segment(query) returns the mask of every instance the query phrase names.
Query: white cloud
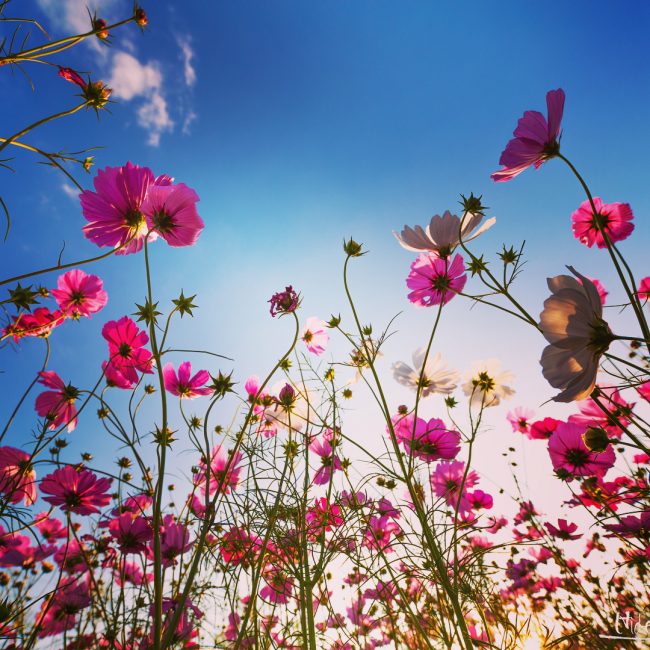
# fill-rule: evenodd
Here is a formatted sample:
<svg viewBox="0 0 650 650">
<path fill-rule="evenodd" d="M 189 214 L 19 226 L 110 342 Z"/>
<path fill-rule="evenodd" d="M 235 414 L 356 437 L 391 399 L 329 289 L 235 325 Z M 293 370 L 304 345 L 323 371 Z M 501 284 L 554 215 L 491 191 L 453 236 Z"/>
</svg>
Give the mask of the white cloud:
<svg viewBox="0 0 650 650">
<path fill-rule="evenodd" d="M 78 189 L 72 185 L 65 182 L 61 184 L 61 188 L 68 197 L 72 199 L 78 199 L 80 193 Z"/>
<path fill-rule="evenodd" d="M 156 62 L 152 62 L 145 65 L 141 64 L 135 57 L 128 53 L 119 51 L 114 54 L 111 76 L 107 84 L 113 91 L 113 96 L 120 99 L 130 100 L 137 96 L 146 95 L 153 91 L 159 91 L 162 83 L 162 75 Z"/>
<path fill-rule="evenodd" d="M 184 119 L 182 127 L 182 133 L 185 135 L 189 135 L 191 131 L 190 130 L 191 124 L 198 118 L 198 114 L 194 111 L 190 109 L 187 112 Z"/>
<path fill-rule="evenodd" d="M 192 62 L 195 56 L 195 52 L 191 46 L 191 40 L 189 36 L 179 37 L 176 39 L 181 50 L 181 59 L 183 63 L 183 72 L 186 85 L 190 87 L 194 85 L 197 77 L 195 68 L 193 67 Z"/>
<path fill-rule="evenodd" d="M 158 146 L 163 132 L 172 130 L 174 123 L 169 114 L 166 100 L 161 91 L 163 79 L 159 66 L 155 61 L 144 64 L 140 63 L 135 57 L 128 53 L 117 51 L 113 58 L 111 75 L 108 84 L 113 90 L 113 94 L 116 98 L 128 101 L 141 97 L 145 100 L 137 109 L 138 124 L 149 132 L 148 143 L 153 146 Z"/>
<path fill-rule="evenodd" d="M 137 112 L 138 118 L 138 122 L 141 126 L 149 131 L 148 143 L 153 146 L 158 146 L 160 141 L 161 134 L 165 131 L 171 131 L 174 124 L 169 115 L 166 102 L 164 98 L 159 93 L 155 92 L 151 96 L 146 103 L 139 107 Z"/>
</svg>

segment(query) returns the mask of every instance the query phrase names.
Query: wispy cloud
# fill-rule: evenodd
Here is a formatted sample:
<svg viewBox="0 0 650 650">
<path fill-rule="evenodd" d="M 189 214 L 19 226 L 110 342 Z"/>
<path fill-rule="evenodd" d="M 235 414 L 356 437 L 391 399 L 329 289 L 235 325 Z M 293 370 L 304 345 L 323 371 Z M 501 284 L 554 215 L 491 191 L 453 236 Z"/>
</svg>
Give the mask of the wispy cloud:
<svg viewBox="0 0 650 650">
<path fill-rule="evenodd" d="M 192 87 L 196 81 L 196 71 L 192 63 L 195 56 L 195 53 L 191 45 L 191 39 L 188 35 L 177 37 L 177 41 L 181 51 L 181 59 L 183 63 L 183 70 L 185 82 L 188 87 Z"/>
<path fill-rule="evenodd" d="M 141 97 L 143 101 L 137 110 L 138 124 L 148 131 L 148 143 L 153 146 L 158 146 L 162 133 L 173 130 L 174 123 L 169 114 L 166 100 L 162 93 L 163 77 L 158 63 L 154 61 L 142 65 L 132 54 L 117 51 L 113 57 L 111 75 L 108 84 L 113 90 L 114 97 L 128 101 Z"/>
<path fill-rule="evenodd" d="M 72 199 L 77 200 L 80 194 L 79 189 L 68 183 L 64 182 L 61 187 L 65 195 Z"/>
</svg>

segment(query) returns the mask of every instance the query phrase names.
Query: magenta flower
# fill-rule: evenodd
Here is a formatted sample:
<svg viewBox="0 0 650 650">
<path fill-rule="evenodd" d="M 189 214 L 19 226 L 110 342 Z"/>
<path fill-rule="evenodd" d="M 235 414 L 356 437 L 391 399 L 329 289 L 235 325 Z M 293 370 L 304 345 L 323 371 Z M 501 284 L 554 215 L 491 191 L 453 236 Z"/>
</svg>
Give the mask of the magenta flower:
<svg viewBox="0 0 650 650">
<path fill-rule="evenodd" d="M 59 310 L 52 312 L 46 307 L 39 307 L 31 313 L 24 313 L 13 317 L 13 322 L 2 330 L 3 337 L 12 336 L 15 342 L 24 336 L 45 338 L 49 337 L 53 329 L 63 323 L 66 317 L 64 313 Z"/>
<path fill-rule="evenodd" d="M 531 439 L 549 439 L 561 421 L 548 417 L 547 417 L 542 420 L 533 423 L 530 427 L 528 437 Z"/>
<path fill-rule="evenodd" d="M 271 304 L 270 311 L 272 318 L 279 314 L 282 315 L 294 312 L 299 306 L 300 297 L 290 284 L 284 289 L 286 291 L 275 293 L 268 302 Z"/>
<path fill-rule="evenodd" d="M 317 317 L 311 317 L 306 320 L 302 333 L 301 339 L 305 344 L 309 352 L 318 356 L 324 353 L 329 339 L 329 335 L 326 328 L 326 323 Z"/>
<path fill-rule="evenodd" d="M 558 519 L 558 525 L 557 527 L 549 523 L 544 523 L 550 535 L 556 538 L 564 540 L 575 540 L 581 538 L 583 534 L 574 534 L 578 527 L 578 525 L 574 523 L 569 524 L 566 519 Z"/>
<path fill-rule="evenodd" d="M 79 269 L 73 269 L 58 277 L 56 289 L 50 291 L 61 310 L 69 317 L 77 319 L 83 316 L 89 317 L 100 310 L 106 305 L 108 297 L 103 288 L 103 282 L 98 276 L 90 275 Z"/>
<path fill-rule="evenodd" d="M 446 502 L 450 507 L 454 508 L 458 507 L 459 512 L 463 512 L 471 509 L 471 504 L 466 493 L 467 489 L 475 486 L 478 481 L 478 474 L 472 470 L 468 472 L 463 485 L 463 477 L 465 473 L 465 463 L 462 461 L 453 461 L 451 462 L 440 462 L 430 476 L 431 485 L 434 492 L 438 497 L 444 498 Z"/>
<path fill-rule="evenodd" d="M 642 279 L 639 285 L 637 295 L 640 301 L 645 302 L 650 301 L 650 276 Z"/>
<path fill-rule="evenodd" d="M 429 306 L 448 303 L 455 295 L 463 290 L 467 279 L 463 259 L 459 254 L 455 255 L 451 264 L 448 258 L 443 259 L 432 253 L 420 254 L 417 259 L 411 264 L 411 270 L 406 281 L 408 288 L 412 290 L 407 297 L 411 302 L 419 306 Z"/>
<path fill-rule="evenodd" d="M 537 169 L 547 160 L 557 155 L 560 149 L 559 139 L 565 99 L 565 92 L 561 89 L 549 91 L 546 96 L 548 120 L 538 111 L 526 111 L 520 120 L 513 134 L 515 137 L 509 141 L 498 162 L 504 167 L 490 176 L 496 182 L 510 180 L 532 165 Z"/>
<path fill-rule="evenodd" d="M 107 505 L 111 501 L 111 496 L 108 492 L 113 480 L 109 478 L 98 478 L 92 471 L 85 469 L 77 470 L 70 466 L 65 466 L 44 477 L 40 484 L 41 492 L 51 495 L 43 499 L 54 506 L 58 506 L 64 511 L 71 512 L 82 515 L 88 515 L 100 512 L 99 508 Z"/>
<path fill-rule="evenodd" d="M 522 433 L 530 437 L 530 428 L 531 424 L 530 420 L 534 417 L 534 412 L 530 409 L 523 407 L 518 407 L 507 414 L 506 418 L 510 423 L 513 431 L 516 432 Z"/>
<path fill-rule="evenodd" d="M 131 389 L 137 381 L 137 374 L 134 381 L 128 378 L 112 364 L 106 361 L 102 362 L 102 368 L 106 382 L 109 387 L 115 387 L 123 389 Z"/>
<path fill-rule="evenodd" d="M 56 547 L 53 545 L 43 545 L 38 543 L 32 547 L 30 537 L 13 532 L 7 533 L 0 525 L 0 567 L 15 567 L 27 569 L 33 568 L 36 563 L 41 562 L 55 551 Z"/>
<path fill-rule="evenodd" d="M 79 196 L 84 216 L 89 223 L 83 229 L 85 236 L 100 247 L 111 246 L 119 249 L 116 254 L 126 254 L 138 252 L 142 248 L 148 228 L 142 208 L 148 189 L 154 182 L 154 176 L 149 168 L 136 166 L 128 162 L 124 167 L 108 167 L 103 170 L 99 170 L 94 180 L 95 192 L 86 190 Z M 148 235 L 150 241 L 158 236 L 153 232 Z"/>
<path fill-rule="evenodd" d="M 166 364 L 163 369 L 164 384 L 167 391 L 181 398 L 193 399 L 199 396 L 204 396 L 212 394 L 213 390 L 204 385 L 211 379 L 208 371 L 202 369 L 191 377 L 191 363 L 187 361 L 180 364 L 178 370 L 178 376 L 171 363 Z"/>
<path fill-rule="evenodd" d="M 204 223 L 197 211 L 196 204 L 199 200 L 197 193 L 183 183 L 175 184 L 160 184 L 156 183 L 149 188 L 142 206 L 142 211 L 146 218 L 148 228 L 159 234 L 171 246 L 175 247 L 190 246 L 196 243 L 204 227 Z"/>
<path fill-rule="evenodd" d="M 267 565 L 263 572 L 263 579 L 266 585 L 258 592 L 261 598 L 271 603 L 278 604 L 287 604 L 293 593 L 294 579 L 286 573 L 281 568 L 271 565 Z"/>
<path fill-rule="evenodd" d="M 629 424 L 629 418 L 635 403 L 629 403 L 622 397 L 617 389 L 607 388 L 601 388 L 598 400 L 606 410 L 606 414 L 592 398 L 577 403 L 581 413 L 569 416 L 569 422 L 575 422 L 587 427 L 602 427 L 608 435 L 620 438 L 623 432 L 623 428 Z"/>
<path fill-rule="evenodd" d="M 161 546 L 162 564 L 166 567 L 173 565 L 177 557 L 185 553 L 191 549 L 193 544 L 190 540 L 189 532 L 185 526 L 175 523 L 173 515 L 165 515 L 163 522 L 161 540 Z M 149 546 L 149 553 L 153 558 L 153 552 Z"/>
<path fill-rule="evenodd" d="M 220 541 L 220 552 L 223 559 L 227 564 L 250 566 L 256 561 L 262 548 L 262 540 L 257 536 L 251 534 L 241 527 L 232 526 L 230 530 L 223 535 Z"/>
<path fill-rule="evenodd" d="M 434 417 L 427 421 L 418 417 L 414 423 L 413 415 L 404 417 L 394 417 L 393 421 L 396 438 L 404 447 L 408 453 L 427 462 L 433 462 L 437 460 L 451 460 L 457 456 L 460 450 L 460 434 L 456 431 L 447 429 L 443 421 Z"/>
<path fill-rule="evenodd" d="M 586 429 L 585 425 L 570 422 L 566 423 L 560 422 L 549 440 L 548 448 L 552 463 L 557 475 L 564 480 L 571 481 L 574 477 L 589 476 L 596 476 L 601 477 L 615 464 L 615 452 L 610 444 L 604 452 L 596 453 L 589 450 L 582 439 Z"/>
<path fill-rule="evenodd" d="M 59 634 L 74 627 L 77 622 L 77 613 L 91 605 L 88 583 L 69 580 L 60 585 L 43 603 L 37 619 L 38 637 L 43 638 Z"/>
<path fill-rule="evenodd" d="M 385 515 L 380 517 L 376 516 L 371 516 L 364 536 L 363 545 L 370 549 L 381 549 L 384 553 L 388 553 L 392 552 L 391 537 L 401 534 L 402 530 L 398 523 L 388 516 Z"/>
<path fill-rule="evenodd" d="M 146 373 L 150 373 L 153 360 L 151 352 L 143 347 L 150 341 L 147 334 L 139 329 L 133 320 L 124 315 L 120 320 L 107 322 L 102 329 L 102 335 L 108 342 L 110 359 L 109 363 L 130 382 L 134 383 L 138 381 L 136 370 Z"/>
<path fill-rule="evenodd" d="M 208 481 L 209 489 L 209 494 L 212 495 L 219 489 L 222 494 L 228 494 L 237 488 L 240 479 L 242 454 L 238 452 L 231 458 L 230 454 L 222 445 L 218 445 L 212 450 Z M 206 467 L 203 461 L 199 464 L 199 471 L 195 476 L 194 480 L 195 484 L 201 486 L 201 490 L 205 495 L 206 487 Z"/>
<path fill-rule="evenodd" d="M 478 489 L 467 493 L 467 499 L 472 510 L 491 509 L 493 506 L 493 498 L 490 494 Z"/>
<path fill-rule="evenodd" d="M 34 517 L 34 524 L 40 533 L 47 542 L 52 542 L 58 539 L 62 539 L 67 537 L 67 528 L 60 520 L 51 518 L 47 512 L 41 512 Z"/>
<path fill-rule="evenodd" d="M 596 211 L 595 214 L 589 201 L 584 201 L 572 215 L 572 227 L 576 238 L 583 244 L 591 248 L 594 244 L 599 248 L 606 248 L 607 244 L 604 235 L 605 233 L 608 240 L 613 243 L 626 239 L 634 230 L 633 215 L 630 205 L 626 203 L 620 203 L 604 204 L 599 197 L 594 197 L 593 200 Z"/>
<path fill-rule="evenodd" d="M 16 504 L 22 501 L 27 505 L 32 505 L 37 499 L 36 481 L 36 475 L 31 462 L 31 456 L 22 450 L 3 445 L 0 449 L 0 494 L 4 494 L 10 503 Z"/>
<path fill-rule="evenodd" d="M 73 431 L 77 425 L 75 400 L 79 397 L 79 390 L 70 384 L 66 385 L 55 371 L 43 371 L 38 373 L 40 377 L 39 383 L 54 390 L 43 392 L 36 397 L 35 407 L 39 415 L 49 421 L 48 429 L 52 430 L 62 425 L 67 425 L 68 432 Z"/>
<path fill-rule="evenodd" d="M 332 433 L 329 429 L 320 438 L 316 438 L 309 444 L 309 450 L 319 456 L 321 461 L 321 465 L 316 472 L 313 479 L 314 485 L 321 485 L 329 483 L 333 472 L 342 470 L 342 465 L 340 460 L 334 451 L 332 444 Z"/>
<path fill-rule="evenodd" d="M 138 516 L 134 517 L 131 513 L 126 512 L 111 520 L 108 525 L 109 531 L 118 544 L 122 552 L 126 554 L 133 553 L 137 553 L 146 550 L 147 544 L 153 537 L 153 532 L 149 521 L 144 517 Z"/>
<path fill-rule="evenodd" d="M 85 90 L 88 84 L 84 81 L 82 77 L 74 70 L 67 67 L 63 67 L 59 66 L 58 75 L 67 81 L 75 84 Z"/>
</svg>

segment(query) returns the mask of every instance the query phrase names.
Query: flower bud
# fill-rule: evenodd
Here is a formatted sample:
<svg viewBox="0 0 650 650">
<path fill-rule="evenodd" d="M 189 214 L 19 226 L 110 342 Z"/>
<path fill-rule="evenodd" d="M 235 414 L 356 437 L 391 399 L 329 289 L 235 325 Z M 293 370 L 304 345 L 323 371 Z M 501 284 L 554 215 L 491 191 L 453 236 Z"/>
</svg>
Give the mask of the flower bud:
<svg viewBox="0 0 650 650">
<path fill-rule="evenodd" d="M 362 255 L 362 244 L 358 243 L 351 238 L 347 241 L 344 241 L 343 249 L 345 253 L 349 256 L 354 257 Z"/>
<path fill-rule="evenodd" d="M 610 443 L 607 433 L 603 428 L 597 427 L 588 427 L 582 437 L 585 445 L 591 452 L 600 453 L 606 450 Z"/>
</svg>

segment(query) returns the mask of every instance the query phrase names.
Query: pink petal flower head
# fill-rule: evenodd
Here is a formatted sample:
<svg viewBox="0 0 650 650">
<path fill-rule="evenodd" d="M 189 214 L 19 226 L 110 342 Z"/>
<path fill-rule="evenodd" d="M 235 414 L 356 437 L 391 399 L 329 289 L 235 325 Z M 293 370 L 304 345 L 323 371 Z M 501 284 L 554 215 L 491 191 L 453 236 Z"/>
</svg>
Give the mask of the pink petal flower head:
<svg viewBox="0 0 650 650">
<path fill-rule="evenodd" d="M 161 548 L 162 562 L 163 566 L 168 567 L 174 565 L 178 556 L 187 552 L 192 548 L 193 544 L 190 540 L 190 535 L 186 526 L 176 523 L 173 515 L 165 515 L 161 532 L 161 540 L 160 544 Z M 151 557 L 154 557 L 150 547 Z"/>
<path fill-rule="evenodd" d="M 565 99 L 565 92 L 561 89 L 549 91 L 546 96 L 548 120 L 538 111 L 526 111 L 520 120 L 513 134 L 515 137 L 509 141 L 498 162 L 504 167 L 490 176 L 496 182 L 510 180 L 532 165 L 537 169 L 547 160 L 557 155 L 560 150 L 559 137 Z"/>
<path fill-rule="evenodd" d="M 98 276 L 90 275 L 79 269 L 73 269 L 60 276 L 57 281 L 57 289 L 50 290 L 61 310 L 69 317 L 77 319 L 83 316 L 89 317 L 100 310 L 106 305 L 108 297 L 103 288 L 103 282 Z"/>
<path fill-rule="evenodd" d="M 48 429 L 54 430 L 62 425 L 66 425 L 69 432 L 73 431 L 76 427 L 77 423 L 75 403 L 79 396 L 79 390 L 70 384 L 66 385 L 55 371 L 41 371 L 39 375 L 39 383 L 55 390 L 45 391 L 37 396 L 35 406 L 38 414 L 49 422 Z"/>
<path fill-rule="evenodd" d="M 574 523 L 569 524 L 566 519 L 558 519 L 558 525 L 557 527 L 547 522 L 545 525 L 550 535 L 556 538 L 564 540 L 573 540 L 581 538 L 583 534 L 574 534 L 578 527 L 578 525 Z"/>
<path fill-rule="evenodd" d="M 463 259 L 459 254 L 455 255 L 451 263 L 446 259 L 441 258 L 433 253 L 420 255 L 411 265 L 411 270 L 406 281 L 407 287 L 413 290 L 408 295 L 408 299 L 417 306 L 429 306 L 448 303 L 455 295 L 463 290 L 467 279 Z"/>
<path fill-rule="evenodd" d="M 150 522 L 144 517 L 139 516 L 133 517 L 131 513 L 125 512 L 109 522 L 108 528 L 111 535 L 115 540 L 124 554 L 135 553 L 139 553 L 146 550 L 147 544 L 153 537 L 153 532 Z"/>
<path fill-rule="evenodd" d="M 105 324 L 102 330 L 102 336 L 107 340 L 110 358 L 110 364 L 128 380 L 134 383 L 138 381 L 136 370 L 145 373 L 152 373 L 151 367 L 153 362 L 153 357 L 150 351 L 144 348 L 150 339 L 144 331 L 139 330 L 135 322 L 125 315 L 117 321 L 110 321 Z"/>
<path fill-rule="evenodd" d="M 242 455 L 240 452 L 236 452 L 234 456 L 223 447 L 223 445 L 218 445 L 212 451 L 209 472 L 203 460 L 199 465 L 199 472 L 195 475 L 194 480 L 195 485 L 199 485 L 203 494 L 206 492 L 206 474 L 210 474 L 207 478 L 210 496 L 219 490 L 221 494 L 228 494 L 238 486 L 242 469 L 241 465 Z"/>
<path fill-rule="evenodd" d="M 580 413 L 569 416 L 569 421 L 578 423 L 588 427 L 602 427 L 610 437 L 622 438 L 623 430 L 629 423 L 629 418 L 636 403 L 628 403 L 621 395 L 617 389 L 607 388 L 599 388 L 598 401 L 606 411 L 605 413 L 595 400 L 590 398 L 578 403 Z"/>
<path fill-rule="evenodd" d="M 643 303 L 650 301 L 650 276 L 642 279 L 639 285 L 637 295 L 640 301 Z"/>
<path fill-rule="evenodd" d="M 108 387 L 115 387 L 123 389 L 131 389 L 137 381 L 137 374 L 134 381 L 128 378 L 111 363 L 104 361 L 102 364 L 102 368 L 106 382 Z"/>
<path fill-rule="evenodd" d="M 528 437 L 531 439 L 549 439 L 557 427 L 557 426 L 560 421 L 553 418 L 548 417 L 533 423 L 530 427 Z"/>
<path fill-rule="evenodd" d="M 60 520 L 51 518 L 47 512 L 42 512 L 34 516 L 34 524 L 44 539 L 48 542 L 52 542 L 58 539 L 62 539 L 67 538 L 68 532 L 67 528 Z"/>
<path fill-rule="evenodd" d="M 466 213 L 462 219 L 448 211 L 444 211 L 443 216 L 434 215 L 425 229 L 417 225 L 412 228 L 406 225 L 400 233 L 393 232 L 400 245 L 407 250 L 415 252 L 433 252 L 443 258 L 449 257 L 462 238 L 463 242 L 471 241 L 490 228 L 496 221 L 495 217 L 488 219 L 484 224 L 480 225 L 484 216 L 482 212 L 472 213 Z"/>
<path fill-rule="evenodd" d="M 615 454 L 610 444 L 605 451 L 598 453 L 590 451 L 585 444 L 583 436 L 587 428 L 583 425 L 569 422 L 565 423 L 560 422 L 549 440 L 549 452 L 554 469 L 559 478 L 570 482 L 574 477 L 589 476 L 595 476 L 602 477 L 615 464 Z"/>
<path fill-rule="evenodd" d="M 285 288 L 285 291 L 274 294 L 268 302 L 271 304 L 270 311 L 272 318 L 279 314 L 279 315 L 283 315 L 294 312 L 298 308 L 300 300 L 299 294 L 290 285 Z"/>
<path fill-rule="evenodd" d="M 301 338 L 310 353 L 320 356 L 324 353 L 329 339 L 326 323 L 322 320 L 316 317 L 311 317 L 306 320 L 302 333 Z"/>
<path fill-rule="evenodd" d="M 34 337 L 45 338 L 49 337 L 54 328 L 58 326 L 65 321 L 66 317 L 64 313 L 58 310 L 51 312 L 47 307 L 40 307 L 30 313 L 25 312 L 13 317 L 13 322 L 2 330 L 3 337 L 12 336 L 15 342 L 24 337 Z"/>
<path fill-rule="evenodd" d="M 323 485 L 329 483 L 334 472 L 342 470 L 342 465 L 340 460 L 336 454 L 332 445 L 331 438 L 327 438 L 326 431 L 321 437 L 313 439 L 309 446 L 309 450 L 319 457 L 321 464 L 314 475 L 313 482 L 316 485 Z"/>
<path fill-rule="evenodd" d="M 204 223 L 197 211 L 196 204 L 199 200 L 197 193 L 187 186 L 181 183 L 175 184 L 164 184 L 156 182 L 148 191 L 142 206 L 142 211 L 146 218 L 148 227 L 160 235 L 170 246 L 177 247 L 190 246 L 196 243 L 204 227 Z"/>
<path fill-rule="evenodd" d="M 529 431 L 530 433 L 531 420 L 535 413 L 530 409 L 523 407 L 517 407 L 506 415 L 507 419 L 510 423 L 513 431 L 525 434 L 530 438 Z"/>
<path fill-rule="evenodd" d="M 570 276 L 562 275 L 547 279 L 552 295 L 544 301 L 544 309 L 540 315 L 540 328 L 549 345 L 544 349 L 540 362 L 544 376 L 552 387 L 563 389 L 552 399 L 563 403 L 587 398 L 595 387 L 600 358 L 613 340 L 613 335 L 608 325 L 602 318 L 602 302 L 594 284 L 572 268 L 567 267 L 580 281 Z"/>
<path fill-rule="evenodd" d="M 604 204 L 598 196 L 593 198 L 595 213 L 589 200 L 583 202 L 580 206 L 572 215 L 572 227 L 576 238 L 583 244 L 591 248 L 594 244 L 601 249 L 607 247 L 605 235 L 612 244 L 625 239 L 634 231 L 633 215 L 630 205 L 626 203 L 620 203 Z"/>
<path fill-rule="evenodd" d="M 16 504 L 22 501 L 28 506 L 33 504 L 37 499 L 36 476 L 31 460 L 31 456 L 22 450 L 3 445 L 0 449 L 0 494 L 3 494 L 10 503 Z"/>
<path fill-rule="evenodd" d="M 466 493 L 467 489 L 475 486 L 478 481 L 478 474 L 472 470 L 468 472 L 463 485 L 463 477 L 465 473 L 465 463 L 462 461 L 454 461 L 450 462 L 440 462 L 431 474 L 430 478 L 432 489 L 437 496 L 444 498 L 447 504 L 454 509 L 458 506 L 459 512 L 467 511 L 472 507 Z M 461 494 L 461 485 L 463 491 Z"/>
<path fill-rule="evenodd" d="M 111 478 L 98 478 L 92 471 L 85 469 L 77 470 L 70 466 L 65 466 L 44 477 L 40 484 L 41 492 L 52 496 L 43 497 L 45 501 L 55 506 L 59 506 L 64 511 L 84 515 L 88 515 L 100 512 L 99 508 L 107 505 L 111 499 L 109 491 L 112 482 Z"/>
<path fill-rule="evenodd" d="M 128 163 L 122 167 L 108 167 L 103 170 L 99 170 L 94 180 L 95 191 L 85 190 L 80 197 L 83 215 L 89 223 L 83 229 L 84 235 L 100 247 L 111 246 L 119 249 L 116 253 L 121 255 L 137 252 L 142 249 L 148 228 L 142 208 L 148 189 L 154 182 L 154 176 L 150 169 Z M 154 240 L 158 235 L 153 231 L 149 236 L 149 241 Z"/>
<path fill-rule="evenodd" d="M 427 462 L 433 462 L 437 460 L 453 460 L 460 451 L 460 434 L 456 431 L 447 429 L 443 421 L 434 417 L 427 421 L 419 417 L 414 420 L 413 415 L 404 417 L 397 416 L 393 418 L 394 428 L 398 440 L 404 447 L 408 453 Z"/>
<path fill-rule="evenodd" d="M 164 384 L 167 391 L 181 398 L 191 399 L 212 394 L 214 390 L 204 385 L 211 379 L 207 370 L 200 370 L 191 377 L 191 363 L 188 361 L 180 364 L 177 375 L 171 363 L 166 364 L 163 369 Z"/>
</svg>

